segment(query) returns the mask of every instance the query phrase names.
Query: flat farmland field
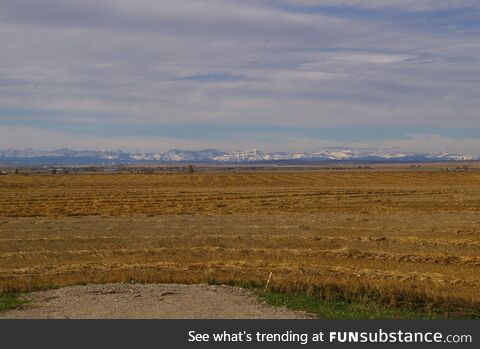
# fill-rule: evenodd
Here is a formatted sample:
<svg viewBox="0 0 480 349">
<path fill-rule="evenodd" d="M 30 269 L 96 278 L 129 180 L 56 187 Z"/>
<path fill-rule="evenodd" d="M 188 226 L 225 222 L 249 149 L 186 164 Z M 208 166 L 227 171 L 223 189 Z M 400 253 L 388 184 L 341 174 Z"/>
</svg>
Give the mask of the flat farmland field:
<svg viewBox="0 0 480 349">
<path fill-rule="evenodd" d="M 271 272 L 270 289 L 287 293 L 303 292 L 325 298 L 368 299 L 395 306 L 412 304 L 426 308 L 440 306 L 457 310 L 480 311 L 480 172 L 445 173 L 439 172 L 357 171 L 333 172 L 305 171 L 270 172 L 167 174 L 116 174 L 37 176 L 10 175 L 0 177 L 0 293 L 21 292 L 75 284 L 118 282 L 202 283 L 207 282 L 264 286 Z"/>
</svg>

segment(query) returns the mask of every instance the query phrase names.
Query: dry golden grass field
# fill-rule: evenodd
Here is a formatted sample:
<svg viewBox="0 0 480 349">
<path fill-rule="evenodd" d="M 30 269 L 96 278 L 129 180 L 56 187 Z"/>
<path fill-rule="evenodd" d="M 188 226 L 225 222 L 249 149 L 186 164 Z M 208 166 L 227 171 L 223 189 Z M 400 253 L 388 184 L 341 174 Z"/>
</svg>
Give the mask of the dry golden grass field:
<svg viewBox="0 0 480 349">
<path fill-rule="evenodd" d="M 460 309 L 480 310 L 480 173 L 470 172 L 461 173 L 376 171 L 372 172 L 273 171 L 269 172 L 130 175 L 116 174 L 45 176 L 0 176 L 0 292 L 23 291 L 74 284 L 124 281 L 194 283 L 210 281 L 264 285 L 269 275 L 273 273 L 269 288 L 284 291 L 303 291 L 328 297 L 339 293 L 348 298 L 367 297 L 393 305 L 413 303 L 429 306 L 443 305 Z"/>
</svg>

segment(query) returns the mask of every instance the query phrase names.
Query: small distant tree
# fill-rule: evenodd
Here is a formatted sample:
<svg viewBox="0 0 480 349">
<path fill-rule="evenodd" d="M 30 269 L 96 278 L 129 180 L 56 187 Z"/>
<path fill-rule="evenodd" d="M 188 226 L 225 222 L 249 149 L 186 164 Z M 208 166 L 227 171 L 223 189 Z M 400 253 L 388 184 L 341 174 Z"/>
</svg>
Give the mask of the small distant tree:
<svg viewBox="0 0 480 349">
<path fill-rule="evenodd" d="M 466 173 L 467 172 L 469 168 L 466 164 L 465 166 L 464 164 L 463 169 Z"/>
<path fill-rule="evenodd" d="M 15 173 L 17 176 L 20 172 L 19 169 L 15 169 Z"/>
<path fill-rule="evenodd" d="M 193 165 L 188 165 L 187 170 L 188 173 L 194 173 L 194 170 Z"/>
<path fill-rule="evenodd" d="M 57 173 L 57 169 L 56 168 L 52 168 L 50 172 L 51 172 L 52 175 L 56 175 Z"/>
</svg>

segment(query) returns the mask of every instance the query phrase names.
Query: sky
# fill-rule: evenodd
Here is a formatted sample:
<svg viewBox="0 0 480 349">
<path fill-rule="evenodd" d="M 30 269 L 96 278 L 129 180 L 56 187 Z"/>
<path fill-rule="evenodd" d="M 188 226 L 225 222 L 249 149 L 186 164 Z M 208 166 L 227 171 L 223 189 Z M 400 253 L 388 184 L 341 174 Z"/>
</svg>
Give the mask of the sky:
<svg viewBox="0 0 480 349">
<path fill-rule="evenodd" d="M 175 0 L 0 0 L 0 149 L 23 148 L 119 149 L 137 152 L 214 148 L 226 151 L 257 148 L 267 151 L 307 151 L 325 147 L 381 148 L 433 153 L 450 152 L 480 155 L 480 0 L 277 0 Z"/>
</svg>

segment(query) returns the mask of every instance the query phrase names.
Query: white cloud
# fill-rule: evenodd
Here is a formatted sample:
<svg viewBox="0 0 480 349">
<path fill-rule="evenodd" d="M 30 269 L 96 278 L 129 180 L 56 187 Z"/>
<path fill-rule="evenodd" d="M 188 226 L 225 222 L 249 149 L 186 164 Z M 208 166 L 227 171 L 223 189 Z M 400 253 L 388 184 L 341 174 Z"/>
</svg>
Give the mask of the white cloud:
<svg viewBox="0 0 480 349">
<path fill-rule="evenodd" d="M 443 10 L 463 8 L 479 8 L 480 4 L 475 0 L 460 0 L 456 1 L 448 0 L 347 0 L 349 1 L 341 0 L 281 0 L 282 3 L 297 6 L 317 7 L 322 6 L 347 6 L 368 9 L 397 9 L 408 11 L 422 11 Z"/>
<path fill-rule="evenodd" d="M 13 127 L 9 126 L 0 128 L 0 149 L 26 148 L 51 149 L 66 147 L 76 150 L 97 149 L 115 150 L 119 149 L 134 152 L 166 151 L 173 148 L 196 149 L 216 148 L 225 151 L 253 149 L 254 148 L 269 151 L 303 152 L 325 147 L 341 147 L 381 149 L 397 149 L 409 152 L 418 152 L 439 153 L 444 152 L 480 155 L 480 139 L 467 138 L 462 139 L 447 137 L 436 134 L 413 134 L 400 138 L 369 140 L 337 140 L 332 137 L 319 138 L 315 137 L 293 135 L 287 132 L 271 132 L 267 131 L 251 132 L 238 132 L 238 139 L 233 141 L 196 139 L 179 137 L 133 136 L 101 136 L 66 133 L 43 128 L 25 127 Z"/>
<path fill-rule="evenodd" d="M 269 125 L 289 127 L 317 127 L 480 128 L 478 88 L 480 83 L 478 59 L 480 52 L 479 32 L 461 32 L 454 26 L 399 25 L 381 19 L 332 15 L 327 13 L 289 11 L 272 1 L 202 1 L 52 0 L 3 0 L 0 7 L 0 123 L 27 125 L 30 120 L 45 130 L 54 122 L 64 124 L 110 122 L 112 131 L 121 123 L 148 124 L 206 122 L 231 125 Z M 478 1 L 409 0 L 375 1 L 346 1 L 347 6 L 395 11 L 421 11 L 478 7 Z M 341 5 L 342 1 L 291 1 L 295 5 Z M 119 137 L 102 140 L 105 144 L 141 142 L 142 134 L 135 140 L 125 138 Z M 194 77 L 211 74 L 238 77 L 234 79 L 203 81 Z M 168 141 L 178 146 L 194 144 L 173 134 Z M 56 138 L 42 137 L 40 129 L 38 139 L 24 141 L 45 144 Z M 260 136 L 256 140 L 250 137 L 250 143 L 262 142 Z M 241 138 L 230 140 L 241 143 Z"/>
</svg>

